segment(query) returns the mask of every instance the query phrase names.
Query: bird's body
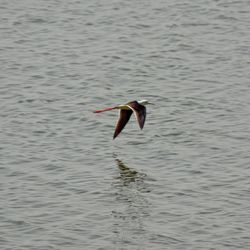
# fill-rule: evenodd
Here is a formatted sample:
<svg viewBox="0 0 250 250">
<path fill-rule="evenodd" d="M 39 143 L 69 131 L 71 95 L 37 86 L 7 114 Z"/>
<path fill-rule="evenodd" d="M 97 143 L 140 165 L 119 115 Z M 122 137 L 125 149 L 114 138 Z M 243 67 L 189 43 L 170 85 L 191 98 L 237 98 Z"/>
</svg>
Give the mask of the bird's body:
<svg viewBox="0 0 250 250">
<path fill-rule="evenodd" d="M 99 110 L 93 111 L 96 113 L 98 113 L 108 111 L 115 109 L 120 109 L 119 118 L 117 122 L 114 134 L 113 139 L 115 139 L 123 129 L 129 120 L 133 112 L 135 114 L 136 118 L 141 129 L 143 129 L 146 117 L 146 109 L 145 105 L 150 103 L 146 100 L 143 100 L 139 101 L 133 101 L 129 102 L 126 104 L 120 105 L 110 108 Z"/>
</svg>

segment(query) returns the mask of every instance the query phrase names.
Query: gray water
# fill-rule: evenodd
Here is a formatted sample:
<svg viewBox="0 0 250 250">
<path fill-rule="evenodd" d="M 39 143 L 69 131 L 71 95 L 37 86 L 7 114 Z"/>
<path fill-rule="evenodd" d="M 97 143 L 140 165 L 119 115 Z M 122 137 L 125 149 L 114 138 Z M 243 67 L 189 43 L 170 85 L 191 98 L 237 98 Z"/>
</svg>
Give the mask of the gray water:
<svg viewBox="0 0 250 250">
<path fill-rule="evenodd" d="M 245 0 L 190 1 L 150 0 L 143 1 L 97 0 L 88 1 L 22 0 L 2 1 L 0 5 L 0 165 L 0 247 L 5 250 L 124 249 L 250 249 L 250 60 L 250 2 Z M 118 112 L 112 111 L 94 115 L 93 110 L 141 99 L 147 99 L 156 105 L 147 106 L 147 118 L 144 129 L 140 130 L 133 116 L 117 139 L 112 139 Z"/>
</svg>

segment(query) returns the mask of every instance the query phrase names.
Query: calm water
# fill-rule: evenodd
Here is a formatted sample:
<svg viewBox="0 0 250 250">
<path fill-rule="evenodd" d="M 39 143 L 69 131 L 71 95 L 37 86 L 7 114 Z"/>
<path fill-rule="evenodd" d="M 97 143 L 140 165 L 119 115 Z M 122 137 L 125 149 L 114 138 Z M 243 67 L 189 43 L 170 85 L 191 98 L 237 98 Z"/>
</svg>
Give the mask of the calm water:
<svg viewBox="0 0 250 250">
<path fill-rule="evenodd" d="M 0 249 L 9 250 L 120 249 L 124 250 L 165 249 L 250 249 L 250 31 L 250 2 L 245 0 L 189 1 L 152 0 L 144 1 L 97 0 L 89 1 L 24 0 L 2 1 L 0 7 L 0 116 Z M 93 110 L 127 102 L 136 99 L 147 99 L 156 105 L 147 107 L 148 113 L 144 130 L 140 131 L 134 117 L 117 139 L 113 141 L 112 137 L 117 117 L 117 111 L 93 115 Z"/>
</svg>

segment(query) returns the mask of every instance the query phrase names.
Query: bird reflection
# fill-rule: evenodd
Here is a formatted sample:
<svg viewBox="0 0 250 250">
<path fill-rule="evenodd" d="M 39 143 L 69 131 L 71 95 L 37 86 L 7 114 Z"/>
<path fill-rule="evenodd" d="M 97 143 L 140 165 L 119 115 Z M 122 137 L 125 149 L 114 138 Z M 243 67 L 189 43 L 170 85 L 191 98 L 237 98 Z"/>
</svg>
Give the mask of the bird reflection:
<svg viewBox="0 0 250 250">
<path fill-rule="evenodd" d="M 139 173 L 136 171 L 131 169 L 124 164 L 121 160 L 117 159 L 115 159 L 115 160 L 120 171 L 120 177 L 119 177 L 123 182 L 124 185 L 128 185 L 129 183 L 134 182 L 138 179 L 139 181 Z"/>
<path fill-rule="evenodd" d="M 150 192 L 147 185 L 146 180 L 146 174 L 137 171 L 131 168 L 124 164 L 121 160 L 116 158 L 115 161 L 119 171 L 119 175 L 114 178 L 113 186 L 115 193 L 116 206 L 114 206 L 114 210 L 112 212 L 114 220 L 114 226 L 113 231 L 115 235 L 114 244 L 122 246 L 125 241 L 133 243 L 134 242 L 139 243 L 143 248 L 144 241 L 143 232 L 145 232 L 144 221 L 149 215 L 148 211 L 149 203 L 146 194 Z"/>
</svg>

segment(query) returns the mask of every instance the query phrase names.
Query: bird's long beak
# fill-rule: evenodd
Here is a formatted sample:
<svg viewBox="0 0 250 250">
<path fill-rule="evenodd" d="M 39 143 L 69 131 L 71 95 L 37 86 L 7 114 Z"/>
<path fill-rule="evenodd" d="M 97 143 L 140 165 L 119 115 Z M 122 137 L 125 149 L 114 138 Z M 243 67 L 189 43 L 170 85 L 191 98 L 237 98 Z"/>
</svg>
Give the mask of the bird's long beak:
<svg viewBox="0 0 250 250">
<path fill-rule="evenodd" d="M 150 102 L 149 102 L 146 104 L 155 105 L 154 103 Z"/>
</svg>

